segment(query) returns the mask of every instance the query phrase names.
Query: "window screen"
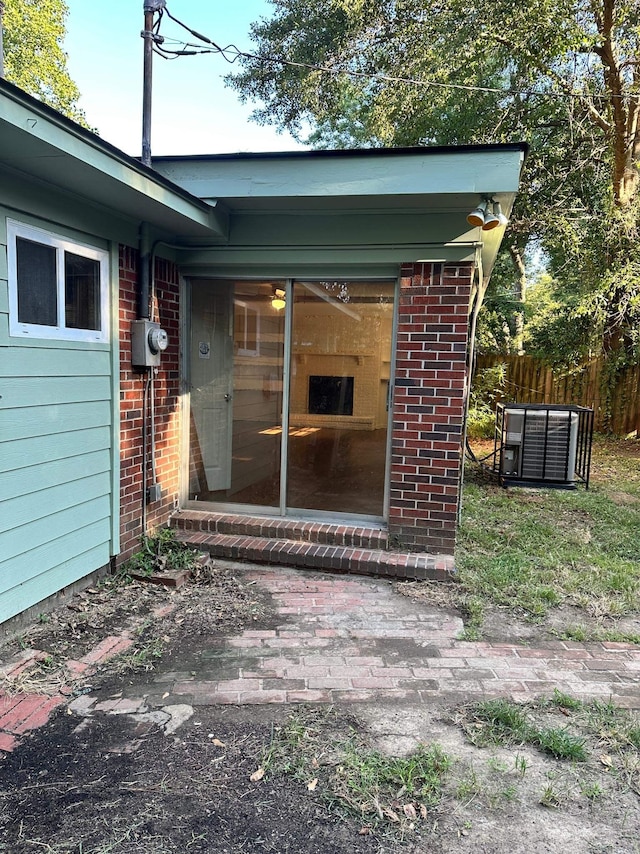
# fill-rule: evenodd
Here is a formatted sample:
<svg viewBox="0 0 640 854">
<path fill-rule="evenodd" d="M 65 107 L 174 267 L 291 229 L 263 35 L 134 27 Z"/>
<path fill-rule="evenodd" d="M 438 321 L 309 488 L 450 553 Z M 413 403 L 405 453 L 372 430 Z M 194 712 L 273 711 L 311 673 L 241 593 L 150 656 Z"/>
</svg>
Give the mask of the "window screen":
<svg viewBox="0 0 640 854">
<path fill-rule="evenodd" d="M 19 322 L 24 323 L 51 326 L 57 326 L 57 295 L 56 248 L 19 237 L 16 242 L 18 313 Z"/>
<path fill-rule="evenodd" d="M 69 328 L 99 330 L 101 326 L 100 309 L 100 266 L 99 261 L 69 252 L 65 252 L 65 325 Z"/>
</svg>

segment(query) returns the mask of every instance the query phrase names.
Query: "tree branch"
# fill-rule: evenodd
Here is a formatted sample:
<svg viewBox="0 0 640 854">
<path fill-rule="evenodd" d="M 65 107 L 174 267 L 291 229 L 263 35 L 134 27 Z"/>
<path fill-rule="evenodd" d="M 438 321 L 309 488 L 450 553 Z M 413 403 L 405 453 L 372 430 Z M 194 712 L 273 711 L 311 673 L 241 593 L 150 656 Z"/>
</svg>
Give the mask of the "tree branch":
<svg viewBox="0 0 640 854">
<path fill-rule="evenodd" d="M 599 112 L 587 94 L 581 95 L 576 93 L 570 84 L 553 69 L 549 68 L 547 72 L 550 77 L 563 92 L 577 98 L 586 106 L 588 114 L 593 123 L 607 134 L 611 132 L 612 128 L 612 124 Z"/>
</svg>

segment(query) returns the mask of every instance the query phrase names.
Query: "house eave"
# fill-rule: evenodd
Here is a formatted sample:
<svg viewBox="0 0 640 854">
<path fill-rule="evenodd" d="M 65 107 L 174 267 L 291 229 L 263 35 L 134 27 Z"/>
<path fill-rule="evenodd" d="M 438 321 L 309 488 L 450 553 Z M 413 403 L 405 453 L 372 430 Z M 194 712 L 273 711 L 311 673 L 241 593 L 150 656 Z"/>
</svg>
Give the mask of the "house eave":
<svg viewBox="0 0 640 854">
<path fill-rule="evenodd" d="M 359 205 L 366 209 L 374 199 L 376 204 L 391 208 L 410 205 L 452 207 L 463 196 L 477 199 L 478 195 L 516 194 L 527 147 L 524 143 L 449 147 L 428 147 L 291 152 L 255 154 L 183 156 L 154 158 L 154 169 L 198 197 L 223 199 L 235 209 L 263 209 L 284 204 L 290 207 L 317 207 L 339 198 L 341 204 Z"/>
<path fill-rule="evenodd" d="M 6 81 L 0 79 L 0 166 L 15 172 L 30 176 L 64 192 L 69 193 L 134 220 L 149 222 L 163 233 L 177 238 L 221 239 L 225 237 L 228 226 L 227 214 L 222 204 L 205 202 L 137 161 Z"/>
<path fill-rule="evenodd" d="M 466 218 L 484 196 L 499 202 L 507 218 L 512 210 L 528 148 L 525 143 L 469 146 L 288 152 L 252 154 L 163 157 L 154 159 L 154 168 L 193 194 L 212 202 L 222 200 L 233 217 L 252 218 L 256 223 L 254 231 L 260 233 L 260 222 L 277 222 L 281 235 L 295 230 L 302 219 L 319 222 L 333 218 L 345 223 L 345 229 L 333 239 L 333 257 L 357 226 L 373 219 L 419 217 L 425 222 L 424 248 L 412 246 L 404 261 L 436 256 L 454 260 L 475 258 L 475 245 L 481 246 L 483 268 L 488 274 L 493 267 L 505 229 L 500 227 L 488 232 L 469 226 Z M 441 248 L 440 254 L 431 246 L 437 233 Z M 229 246 L 224 254 L 230 262 L 234 247 Z M 308 235 L 311 241 L 315 232 L 311 224 Z M 250 244 L 244 242 L 245 253 L 251 253 Z"/>
</svg>

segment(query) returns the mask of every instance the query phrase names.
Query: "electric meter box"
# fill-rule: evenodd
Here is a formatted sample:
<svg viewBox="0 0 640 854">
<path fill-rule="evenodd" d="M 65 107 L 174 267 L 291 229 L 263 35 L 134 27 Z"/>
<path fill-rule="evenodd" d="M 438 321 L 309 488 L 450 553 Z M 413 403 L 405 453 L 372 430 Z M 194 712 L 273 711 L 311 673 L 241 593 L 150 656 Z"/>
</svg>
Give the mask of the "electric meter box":
<svg viewBox="0 0 640 854">
<path fill-rule="evenodd" d="M 159 366 L 161 355 L 168 345 L 168 337 L 166 331 L 160 327 L 159 323 L 143 319 L 133 321 L 131 329 L 131 356 L 132 366 L 138 368 L 145 368 Z"/>
</svg>

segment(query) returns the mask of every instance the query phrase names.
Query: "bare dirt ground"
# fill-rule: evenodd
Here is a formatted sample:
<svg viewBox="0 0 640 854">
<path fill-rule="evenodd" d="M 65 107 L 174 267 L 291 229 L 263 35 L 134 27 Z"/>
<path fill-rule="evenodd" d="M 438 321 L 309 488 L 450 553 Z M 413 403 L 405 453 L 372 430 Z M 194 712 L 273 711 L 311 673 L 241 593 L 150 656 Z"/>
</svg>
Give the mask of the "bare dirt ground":
<svg viewBox="0 0 640 854">
<path fill-rule="evenodd" d="M 167 852 L 278 852 L 285 854 L 368 852 L 511 854 L 518 852 L 573 852 L 577 854 L 632 854 L 640 851 L 640 753 L 619 742 L 613 716 L 604 710 L 581 714 L 557 704 L 526 709 L 527 715 L 540 727 L 570 728 L 584 739 L 587 761 L 558 760 L 529 744 L 493 743 L 467 707 L 386 705 L 379 703 L 335 708 L 249 707 L 199 707 L 177 731 L 168 734 L 152 720 L 143 721 L 130 715 L 93 715 L 82 720 L 63 709 L 0 763 L 0 852 L 67 854 L 163 854 Z M 143 683 L 150 669 L 173 670 L 183 651 L 203 636 L 232 635 L 247 626 L 269 627 L 282 619 L 255 584 L 247 584 L 240 567 L 219 565 L 176 592 L 141 584 L 102 584 L 78 596 L 0 650 L 0 660 L 28 645 L 48 652 L 48 658 L 23 677 L 23 683 L 60 685 L 62 660 L 81 657 L 106 635 L 129 629 L 136 639 L 133 647 L 87 680 L 78 679 L 66 687 L 77 696 L 99 688 L 103 696 L 121 697 L 124 685 Z M 403 758 L 419 744 L 439 744 L 449 760 L 438 797 L 429 799 L 403 785 L 384 799 L 370 776 L 381 756 Z M 362 789 L 348 787 L 345 756 L 354 743 L 358 744 Z M 519 634 L 501 613 L 498 629 L 512 639 Z M 154 610 L 165 604 L 176 606 L 170 616 L 153 617 Z M 531 627 L 544 638 L 548 629 Z"/>
</svg>

